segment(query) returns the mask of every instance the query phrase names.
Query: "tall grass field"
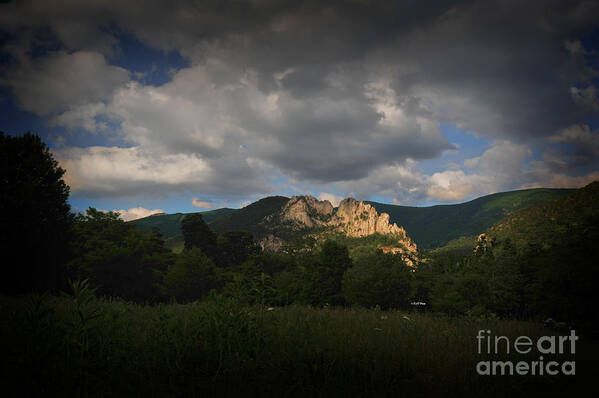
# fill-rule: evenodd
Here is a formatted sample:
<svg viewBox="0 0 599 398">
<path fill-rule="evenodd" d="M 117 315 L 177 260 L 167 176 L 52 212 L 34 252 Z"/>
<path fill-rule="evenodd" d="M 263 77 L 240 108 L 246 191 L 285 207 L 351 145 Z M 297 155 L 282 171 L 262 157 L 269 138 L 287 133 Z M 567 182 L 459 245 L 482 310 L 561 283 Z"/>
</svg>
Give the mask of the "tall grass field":
<svg viewBox="0 0 599 398">
<path fill-rule="evenodd" d="M 577 344 L 575 376 L 483 376 L 476 373 L 476 364 L 487 357 L 478 353 L 476 336 L 479 330 L 491 330 L 494 335 L 506 335 L 511 341 L 519 336 L 537 337 L 557 333 L 536 322 L 505 321 L 496 319 L 456 318 L 428 313 L 411 313 L 371 309 L 288 307 L 241 306 L 232 301 L 218 298 L 183 305 L 175 303 L 143 306 L 116 300 L 97 299 L 84 287 L 70 296 L 29 295 L 18 298 L 2 298 L 0 302 L 0 344 L 3 361 L 3 396 L 274 396 L 278 397 L 365 396 L 505 396 L 570 395 L 595 373 L 594 354 L 598 350 L 582 337 Z"/>
</svg>

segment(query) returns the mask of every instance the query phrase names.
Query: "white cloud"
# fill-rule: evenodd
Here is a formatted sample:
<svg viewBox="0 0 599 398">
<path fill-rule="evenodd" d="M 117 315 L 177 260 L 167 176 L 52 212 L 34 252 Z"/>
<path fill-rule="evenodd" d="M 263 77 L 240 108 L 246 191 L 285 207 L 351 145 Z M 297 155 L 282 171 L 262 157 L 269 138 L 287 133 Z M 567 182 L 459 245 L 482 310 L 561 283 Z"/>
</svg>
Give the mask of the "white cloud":
<svg viewBox="0 0 599 398">
<path fill-rule="evenodd" d="M 460 201 L 481 191 L 481 186 L 488 186 L 491 182 L 489 177 L 477 175 L 467 175 L 461 170 L 446 170 L 446 171 L 435 173 L 427 179 L 430 186 L 427 191 L 427 194 L 441 201 Z"/>
<path fill-rule="evenodd" d="M 340 182 L 334 184 L 338 191 L 343 192 L 348 196 L 364 200 L 370 199 L 375 194 L 386 196 L 393 197 L 406 203 L 416 203 L 426 198 L 426 180 L 427 176 L 417 167 L 417 162 L 409 159 L 401 165 L 383 166 L 373 170 L 369 175 L 357 180 Z"/>
<path fill-rule="evenodd" d="M 375 87 L 384 94 L 367 98 L 358 82 L 344 81 L 343 90 L 359 89 L 358 97 L 343 99 L 317 93 L 299 100 L 283 87 L 269 93 L 261 91 L 255 71 L 234 67 L 216 59 L 209 59 L 204 63 L 181 70 L 174 75 L 172 81 L 160 87 L 146 86 L 133 81 L 116 89 L 107 104 L 95 103 L 77 107 L 53 118 L 54 125 L 86 127 L 90 131 L 101 131 L 105 126 L 93 118 L 98 115 L 119 121 L 122 138 L 135 146 L 120 151 L 116 148 L 72 149 L 61 154 L 76 189 L 84 185 L 89 192 L 115 194 L 121 188 L 128 192 L 132 190 L 155 192 L 166 185 L 208 189 L 212 195 L 218 191 L 265 193 L 271 191 L 264 178 L 277 172 L 304 182 L 329 182 L 358 179 L 389 162 L 397 163 L 408 158 L 432 158 L 451 146 L 441 133 L 438 123 L 424 118 L 407 115 L 392 98 L 395 93 L 387 83 L 380 83 Z M 383 105 L 390 118 L 379 118 Z M 342 89 L 325 87 L 330 92 Z M 132 183 L 127 187 L 126 178 Z"/>
<path fill-rule="evenodd" d="M 67 148 L 56 152 L 62 167 L 66 168 L 65 180 L 74 191 L 78 190 L 103 194 L 118 193 L 122 194 L 133 193 L 141 185 L 144 191 L 148 185 L 176 188 L 191 181 L 200 184 L 207 183 L 210 170 L 205 160 L 193 154 L 160 155 L 146 152 L 138 147 L 125 148 L 115 147 L 96 147 L 82 148 Z"/>
<path fill-rule="evenodd" d="M 193 198 L 192 201 L 192 205 L 196 207 L 207 209 L 211 208 L 212 206 L 211 202 L 201 201 L 196 198 Z"/>
<path fill-rule="evenodd" d="M 70 128 L 70 129 L 81 128 L 90 132 L 95 133 L 107 130 L 107 125 L 96 118 L 105 114 L 106 105 L 102 102 L 96 102 L 75 106 L 53 117 L 49 121 L 50 126 L 64 126 Z"/>
<path fill-rule="evenodd" d="M 122 209 L 120 210 L 114 210 L 119 214 L 121 219 L 125 221 L 131 221 L 137 219 L 146 217 L 155 214 L 165 213 L 163 210 L 157 209 L 152 210 L 141 207 L 134 207 L 136 208 L 131 208 L 127 210 Z"/>
<path fill-rule="evenodd" d="M 374 170 L 366 177 L 362 179 L 334 184 L 340 191 L 364 199 L 370 198 L 374 193 L 392 198 L 393 203 L 406 205 L 422 203 L 424 201 L 458 202 L 471 198 L 491 193 L 515 188 L 529 179 L 540 177 L 540 174 L 533 174 L 528 163 L 532 155 L 528 146 L 507 141 L 498 141 L 477 157 L 465 160 L 462 165 L 450 161 L 445 170 L 435 172 L 429 175 L 422 172 L 415 161 L 409 160 L 400 165 L 380 167 Z"/>
<path fill-rule="evenodd" d="M 509 141 L 497 141 L 479 157 L 464 160 L 465 171 L 453 165 L 447 170 L 435 173 L 427 178 L 428 187 L 427 194 L 441 201 L 458 201 L 507 189 L 522 180 L 525 165 L 527 160 L 533 155 L 528 145 L 516 144 Z"/>
<path fill-rule="evenodd" d="M 524 161 L 533 154 L 527 145 L 517 144 L 507 141 L 501 141 L 493 144 L 493 146 L 485 151 L 481 156 L 465 160 L 464 165 L 473 171 L 494 177 L 499 185 L 504 184 L 516 175 L 520 170 Z"/>
<path fill-rule="evenodd" d="M 95 52 L 83 51 L 78 51 L 73 53 L 55 52 L 43 58 L 32 60 L 24 60 L 19 67 L 8 72 L 6 78 L 3 82 L 12 88 L 17 100 L 22 108 L 41 116 L 69 111 L 81 106 L 89 107 L 101 100 L 107 99 L 115 89 L 129 80 L 129 75 L 126 69 L 115 66 L 109 65 L 103 55 Z M 66 116 L 65 124 L 72 123 L 73 117 Z"/>
<path fill-rule="evenodd" d="M 390 5 L 347 3 L 346 8 L 280 6 L 270 2 L 251 2 L 241 9 L 183 2 L 175 7 L 151 0 L 140 9 L 125 2 L 93 2 L 89 4 L 63 0 L 57 6 L 41 1 L 1 4 L 0 24 L 20 39 L 3 47 L 19 61 L 7 69 L 2 83 L 11 87 L 21 107 L 44 117 L 53 127 L 80 128 L 96 134 L 116 135 L 130 148 L 102 147 L 66 148 L 58 154 L 73 190 L 99 196 L 147 194 L 163 194 L 174 190 L 246 197 L 269 194 L 279 179 L 326 194 L 331 190 L 362 198 L 384 194 L 406 204 L 428 199 L 451 201 L 537 181 L 570 181 L 549 178 L 551 172 L 570 176 L 573 162 L 589 164 L 598 152 L 597 133 L 576 125 L 584 115 L 599 109 L 596 88 L 588 83 L 598 71 L 576 62 L 588 52 L 572 34 L 573 24 L 591 24 L 599 8 L 581 9 L 574 4 L 557 7 L 555 12 L 539 15 L 542 25 L 514 5 L 484 7 L 475 2 L 456 6 L 448 13 L 444 5 L 414 6 L 407 10 Z M 129 72 L 106 61 L 116 58 L 119 35 L 105 26 L 124 27 L 144 44 L 156 49 L 176 51 L 190 62 L 189 66 L 172 73 L 170 82 L 157 86 L 131 81 Z M 474 134 L 499 140 L 481 155 L 426 174 L 417 165 L 420 160 L 437 158 L 446 151 L 462 151 L 444 138 L 439 123 L 452 123 Z M 532 143 L 546 142 L 576 146 L 577 159 L 566 158 L 558 149 L 536 162 L 530 160 Z M 38 31 L 46 28 L 60 49 L 32 58 L 30 48 L 39 44 Z M 520 33 L 517 47 L 497 19 L 507 16 Z"/>
<path fill-rule="evenodd" d="M 74 192 L 82 192 L 101 197 L 131 196 L 141 194 L 150 194 L 163 196 L 172 192 L 201 191 L 224 195 L 243 195 L 249 192 L 268 192 L 263 171 L 260 164 L 243 158 L 239 159 L 224 157 L 212 159 L 193 152 L 178 152 L 170 153 L 159 148 L 147 148 L 140 146 L 126 148 L 93 146 L 84 148 L 70 147 L 55 151 L 55 156 L 65 171 L 65 180 Z"/>
</svg>

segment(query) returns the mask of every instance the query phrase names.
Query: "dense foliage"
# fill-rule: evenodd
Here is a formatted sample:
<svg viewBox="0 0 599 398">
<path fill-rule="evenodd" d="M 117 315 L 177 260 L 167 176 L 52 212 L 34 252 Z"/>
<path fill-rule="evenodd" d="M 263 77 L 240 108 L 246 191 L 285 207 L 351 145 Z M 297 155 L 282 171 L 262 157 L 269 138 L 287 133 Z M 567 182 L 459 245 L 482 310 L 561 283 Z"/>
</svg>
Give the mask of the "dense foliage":
<svg viewBox="0 0 599 398">
<path fill-rule="evenodd" d="M 384 309 L 394 308 L 407 309 L 409 305 L 412 278 L 408 269 L 403 263 L 399 256 L 378 251 L 369 255 L 360 257 L 355 262 L 354 266 L 345 273 L 343 281 L 344 295 L 350 303 L 372 308 L 379 306 Z"/>
<path fill-rule="evenodd" d="M 98 293 L 107 296 L 117 296 L 128 300 L 145 301 L 155 301 L 161 297 L 159 283 L 161 282 L 160 273 L 165 271 L 174 260 L 174 256 L 165 246 L 157 231 L 140 231 L 120 219 L 117 213 L 99 211 L 90 207 L 84 215 L 80 214 L 75 218 L 74 235 L 71 245 L 71 252 L 73 257 L 69 263 L 69 273 L 72 278 L 87 279 L 98 288 Z"/>
<path fill-rule="evenodd" d="M 418 268 L 421 290 L 434 309 L 455 314 L 472 314 L 524 319 L 531 318 L 552 317 L 596 333 L 597 325 L 594 306 L 597 296 L 595 282 L 599 276 L 599 247 L 595 244 L 599 238 L 599 183 L 593 183 L 564 198 L 515 212 L 489 230 L 488 234 L 480 238 L 473 253 L 464 254 L 460 245 L 431 252 L 429 261 Z"/>
<path fill-rule="evenodd" d="M 219 281 L 216 274 L 216 268 L 214 262 L 198 248 L 194 247 L 188 250 L 185 250 L 177 256 L 175 263 L 170 266 L 164 276 L 163 283 L 163 292 L 168 297 L 175 297 L 181 301 L 192 301 L 201 299 L 207 295 L 211 290 L 219 287 Z"/>
<path fill-rule="evenodd" d="M 53 157 L 48 148 L 37 135 L 28 133 L 21 136 L 10 136 L 0 132 L 0 249 L 2 253 L 2 268 L 3 274 L 0 280 L 0 293 L 21 293 L 32 290 L 42 290 L 60 287 L 64 277 L 63 265 L 68 255 L 67 246 L 70 238 L 69 234 L 73 218 L 68 202 L 69 188 L 62 179 L 65 172 Z"/>
<path fill-rule="evenodd" d="M 492 194 L 464 203 L 459 204 L 422 207 L 399 206 L 374 202 L 369 202 L 379 213 L 384 212 L 390 214 L 390 221 L 403 226 L 420 248 L 430 249 L 442 246 L 451 240 L 466 236 L 478 235 L 502 219 L 511 212 L 560 198 L 573 192 L 573 189 L 554 189 L 540 188 Z"/>
</svg>

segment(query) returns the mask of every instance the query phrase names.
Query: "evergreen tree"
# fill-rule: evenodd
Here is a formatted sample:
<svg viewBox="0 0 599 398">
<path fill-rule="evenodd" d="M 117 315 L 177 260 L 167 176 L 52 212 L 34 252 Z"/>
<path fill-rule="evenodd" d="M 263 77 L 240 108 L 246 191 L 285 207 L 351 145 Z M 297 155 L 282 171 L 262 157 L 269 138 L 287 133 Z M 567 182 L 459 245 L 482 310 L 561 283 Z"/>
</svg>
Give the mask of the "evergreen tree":
<svg viewBox="0 0 599 398">
<path fill-rule="evenodd" d="M 351 267 L 352 263 L 347 247 L 329 239 L 323 245 L 321 250 L 317 256 L 312 256 L 301 258 L 301 262 L 304 262 L 305 276 L 305 284 L 304 291 L 302 295 L 304 301 L 312 305 L 334 304 L 343 304 L 344 300 L 341 294 L 342 286 L 342 279 L 345 272 Z"/>
<path fill-rule="evenodd" d="M 184 240 L 184 248 L 188 250 L 195 247 L 200 249 L 208 256 L 212 257 L 216 254 L 217 242 L 217 237 L 204 221 L 201 214 L 194 213 L 185 216 L 181 223 L 181 228 Z"/>
<path fill-rule="evenodd" d="M 41 290 L 60 287 L 64 279 L 64 265 L 68 255 L 67 247 L 73 218 L 68 202 L 69 188 L 62 179 L 65 172 L 53 157 L 49 149 L 36 134 L 27 133 L 21 136 L 10 136 L 0 132 L 0 245 L 3 255 L 3 275 L 0 284 L 0 292 L 11 294 L 20 293 L 32 290 Z"/>
<path fill-rule="evenodd" d="M 218 252 L 218 256 L 217 261 L 219 266 L 228 266 L 239 265 L 246 261 L 248 257 L 259 253 L 260 247 L 254 243 L 251 233 L 244 231 L 230 231 L 219 235 L 217 240 Z"/>
</svg>

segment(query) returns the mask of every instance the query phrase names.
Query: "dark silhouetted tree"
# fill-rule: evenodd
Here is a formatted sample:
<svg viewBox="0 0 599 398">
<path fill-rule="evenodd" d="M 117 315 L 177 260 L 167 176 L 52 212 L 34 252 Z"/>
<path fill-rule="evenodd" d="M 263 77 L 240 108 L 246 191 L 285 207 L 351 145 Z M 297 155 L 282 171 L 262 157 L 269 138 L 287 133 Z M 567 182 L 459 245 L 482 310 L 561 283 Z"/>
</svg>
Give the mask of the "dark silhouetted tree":
<svg viewBox="0 0 599 398">
<path fill-rule="evenodd" d="M 216 236 L 204 221 L 200 214 L 195 213 L 193 214 L 189 214 L 184 217 L 181 223 L 181 228 L 184 240 L 184 248 L 188 250 L 195 247 L 201 249 L 204 253 L 210 257 L 212 257 L 216 254 L 217 242 Z"/>
<path fill-rule="evenodd" d="M 219 266 L 224 266 L 239 265 L 246 261 L 250 255 L 258 254 L 260 250 L 259 246 L 255 244 L 251 233 L 244 231 L 232 231 L 230 232 L 226 232 L 218 236 L 217 242 L 218 246 L 218 257 L 217 262 Z"/>
<path fill-rule="evenodd" d="M 0 247 L 2 251 L 3 273 L 0 284 L 0 288 L 3 293 L 13 294 L 34 290 L 41 290 L 60 287 L 64 279 L 64 265 L 68 255 L 67 247 L 73 218 L 68 202 L 69 188 L 62 179 L 65 172 L 53 157 L 48 148 L 37 135 L 27 133 L 21 136 L 10 136 L 0 132 Z"/>
<path fill-rule="evenodd" d="M 315 256 L 306 257 L 300 259 L 300 263 L 304 261 L 305 277 L 305 284 L 302 295 L 302 301 L 312 305 L 334 304 L 343 304 L 344 300 L 341 294 L 343 274 L 351 267 L 352 263 L 347 247 L 329 239 L 324 243 L 320 252 Z"/>
</svg>

